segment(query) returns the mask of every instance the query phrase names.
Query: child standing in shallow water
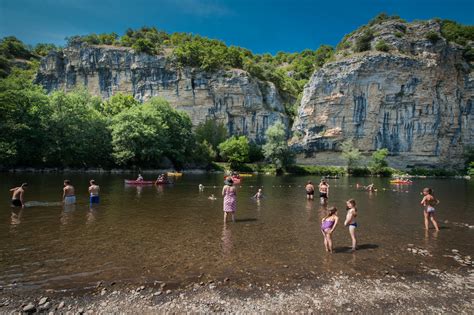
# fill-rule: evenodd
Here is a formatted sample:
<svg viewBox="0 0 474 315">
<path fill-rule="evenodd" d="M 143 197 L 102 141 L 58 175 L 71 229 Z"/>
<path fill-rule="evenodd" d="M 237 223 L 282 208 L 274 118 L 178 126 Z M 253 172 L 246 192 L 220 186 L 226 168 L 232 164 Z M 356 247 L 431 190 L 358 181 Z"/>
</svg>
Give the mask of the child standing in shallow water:
<svg viewBox="0 0 474 315">
<path fill-rule="evenodd" d="M 334 230 L 335 229 L 339 219 L 337 215 L 337 209 L 336 207 L 332 207 L 328 209 L 328 214 L 322 219 L 321 224 L 321 229 L 324 239 L 324 243 L 326 251 L 332 253 L 332 234 Z"/>
<path fill-rule="evenodd" d="M 352 251 L 355 251 L 357 248 L 357 242 L 355 234 L 355 230 L 357 227 L 356 217 L 357 217 L 356 201 L 353 199 L 351 199 L 346 202 L 346 207 L 348 211 L 346 217 L 344 224 L 346 226 L 348 226 L 352 242 Z"/>
<path fill-rule="evenodd" d="M 424 198 L 422 199 L 421 204 L 424 208 L 424 219 L 425 229 L 428 230 L 429 228 L 429 221 L 430 219 L 432 223 L 436 230 L 437 231 L 439 231 L 439 228 L 435 218 L 435 210 L 434 206 L 435 206 L 440 203 L 439 202 L 432 194 L 432 189 L 430 188 L 424 188 L 423 191 Z"/>
</svg>

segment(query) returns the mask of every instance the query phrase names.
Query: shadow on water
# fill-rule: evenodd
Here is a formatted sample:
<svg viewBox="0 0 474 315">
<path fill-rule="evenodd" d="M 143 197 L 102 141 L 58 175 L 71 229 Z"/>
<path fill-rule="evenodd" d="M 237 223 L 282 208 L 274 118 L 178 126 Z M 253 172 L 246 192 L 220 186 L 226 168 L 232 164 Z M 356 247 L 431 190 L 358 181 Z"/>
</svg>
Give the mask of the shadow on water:
<svg viewBox="0 0 474 315">
<path fill-rule="evenodd" d="M 380 245 L 372 244 L 363 244 L 357 246 L 357 251 L 361 250 L 374 249 L 378 248 L 379 246 Z M 347 246 L 343 246 L 345 247 L 336 247 L 334 250 L 335 253 L 352 253 L 352 248 Z"/>
</svg>

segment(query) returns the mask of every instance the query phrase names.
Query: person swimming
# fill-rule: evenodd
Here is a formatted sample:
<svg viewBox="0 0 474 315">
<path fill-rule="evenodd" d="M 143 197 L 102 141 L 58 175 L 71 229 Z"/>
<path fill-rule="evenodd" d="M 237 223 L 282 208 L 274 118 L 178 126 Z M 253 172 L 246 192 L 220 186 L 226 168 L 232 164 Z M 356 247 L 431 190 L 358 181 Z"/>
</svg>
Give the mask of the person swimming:
<svg viewBox="0 0 474 315">
<path fill-rule="evenodd" d="M 346 203 L 346 207 L 348 211 L 346 217 L 344 224 L 345 227 L 346 225 L 349 229 L 349 233 L 351 237 L 352 243 L 352 251 L 355 251 L 357 248 L 357 242 L 355 232 L 355 228 L 358 226 L 356 220 L 357 215 L 356 202 L 354 199 L 349 199 Z"/>
<path fill-rule="evenodd" d="M 9 190 L 12 192 L 11 205 L 13 207 L 19 207 L 23 208 L 25 207 L 25 203 L 23 197 L 24 197 L 25 189 L 27 188 L 28 184 L 26 183 L 22 183 L 22 185 L 18 187 L 15 187 Z"/>
<path fill-rule="evenodd" d="M 424 208 L 424 221 L 425 229 L 428 230 L 429 228 L 429 221 L 431 221 L 436 231 L 439 231 L 439 228 L 437 222 L 435 218 L 435 206 L 439 204 L 439 200 L 434 197 L 432 193 L 432 189 L 430 188 L 424 188 L 422 193 L 424 197 L 420 203 Z"/>
<path fill-rule="evenodd" d="M 337 208 L 335 207 L 331 207 L 326 211 L 328 211 L 327 215 L 322 219 L 321 224 L 321 231 L 323 235 L 324 239 L 324 243 L 326 251 L 331 253 L 333 252 L 332 241 L 332 234 L 337 225 L 339 219 L 337 215 Z"/>
<path fill-rule="evenodd" d="M 261 199 L 263 198 L 263 194 L 262 189 L 258 189 L 257 193 L 252 197 L 255 199 Z"/>
<path fill-rule="evenodd" d="M 314 192 L 315 190 L 313 185 L 311 181 L 308 181 L 305 187 L 307 198 L 309 200 L 313 200 L 314 198 Z"/>
<path fill-rule="evenodd" d="M 208 197 L 209 200 L 213 200 L 213 201 L 218 199 L 213 195 L 215 194 L 210 194 L 212 195 Z"/>
</svg>

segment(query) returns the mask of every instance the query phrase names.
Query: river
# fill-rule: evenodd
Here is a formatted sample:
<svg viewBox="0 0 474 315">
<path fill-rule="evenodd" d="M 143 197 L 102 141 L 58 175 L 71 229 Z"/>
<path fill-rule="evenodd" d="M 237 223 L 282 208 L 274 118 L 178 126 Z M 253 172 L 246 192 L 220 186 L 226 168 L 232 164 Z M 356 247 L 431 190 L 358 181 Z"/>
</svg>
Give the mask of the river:
<svg viewBox="0 0 474 315">
<path fill-rule="evenodd" d="M 148 283 L 156 281 L 178 284 L 200 279 L 203 275 L 208 279 L 221 279 L 230 278 L 237 283 L 283 283 L 324 273 L 341 273 L 365 277 L 380 275 L 387 270 L 396 270 L 399 274 L 416 275 L 422 266 L 454 271 L 464 267 L 452 258 L 452 249 L 458 250 L 462 256 L 474 255 L 474 230 L 461 224 L 474 224 L 474 181 L 455 179 L 415 179 L 413 185 L 393 186 L 384 178 L 352 178 L 330 179 L 330 205 L 337 205 L 339 218 L 343 220 L 346 212 L 344 200 L 356 198 L 359 213 L 357 230 L 360 248 L 355 254 L 349 253 L 350 239 L 347 229 L 340 225 L 334 233 L 335 254 L 325 253 L 319 225 L 324 209 L 317 201 L 306 201 L 303 185 L 309 179 L 318 182 L 318 177 L 296 176 L 255 176 L 243 179 L 237 187 L 238 199 L 237 222 L 223 225 L 221 188 L 224 181 L 221 174 L 186 175 L 177 179 L 173 185 L 136 187 L 124 185 L 124 179 L 131 176 L 106 174 L 0 174 L 0 244 L 0 285 L 26 290 L 47 289 L 73 290 L 92 287 L 99 281 L 113 281 L 119 283 Z M 437 208 L 437 214 L 441 227 L 441 232 L 424 231 L 420 191 L 427 186 L 433 188 L 436 196 L 441 202 Z M 30 183 L 24 199 L 34 205 L 21 210 L 10 208 L 8 189 L 25 181 Z M 78 201 L 74 207 L 65 208 L 57 203 L 61 199 L 62 183 L 65 178 L 70 179 L 75 187 Z M 87 192 L 88 180 L 93 177 L 101 187 L 101 204 L 93 208 L 89 206 Z M 369 193 L 355 188 L 356 183 L 367 184 L 374 182 L 379 192 Z M 266 197 L 258 202 L 251 198 L 260 186 Z M 429 255 L 423 256 L 408 251 L 408 247 L 423 248 Z M 204 192 L 198 192 L 199 183 L 205 186 Z M 214 193 L 218 199 L 213 201 L 207 198 Z"/>
</svg>

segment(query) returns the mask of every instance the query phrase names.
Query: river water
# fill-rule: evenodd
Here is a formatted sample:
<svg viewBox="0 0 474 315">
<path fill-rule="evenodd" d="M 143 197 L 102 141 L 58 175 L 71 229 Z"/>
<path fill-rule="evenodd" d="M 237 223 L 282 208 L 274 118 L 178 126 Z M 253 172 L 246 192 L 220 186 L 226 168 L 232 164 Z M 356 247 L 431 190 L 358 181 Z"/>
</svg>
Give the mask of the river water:
<svg viewBox="0 0 474 315">
<path fill-rule="evenodd" d="M 346 178 L 328 180 L 331 186 L 329 205 L 339 207 L 338 215 L 342 221 L 346 213 L 344 201 L 353 197 L 358 203 L 358 235 L 360 250 L 353 254 L 349 252 L 350 240 L 347 228 L 339 225 L 334 234 L 335 254 L 325 253 L 320 228 L 320 219 L 325 210 L 317 199 L 313 202 L 305 200 L 304 183 L 309 179 L 318 181 L 317 177 L 293 176 L 276 177 L 263 175 L 244 178 L 238 189 L 237 222 L 223 225 L 221 188 L 223 183 L 222 175 L 185 175 L 172 185 L 136 187 L 124 186 L 124 179 L 131 176 L 104 174 L 0 174 L 0 281 L 2 287 L 14 286 L 19 289 L 61 289 L 70 290 L 94 286 L 99 281 L 113 281 L 119 283 L 146 283 L 161 281 L 178 284 L 198 280 L 203 274 L 205 279 L 230 279 L 241 284 L 297 281 L 301 278 L 330 273 L 342 273 L 365 277 L 381 275 L 389 269 L 403 275 L 417 275 L 423 267 L 452 271 L 470 267 L 462 266 L 450 257 L 452 249 L 456 249 L 464 256 L 474 254 L 474 230 L 457 223 L 474 225 L 474 181 L 455 179 L 416 179 L 411 186 L 391 186 L 388 179 Z M 420 191 L 425 186 L 432 187 L 441 203 L 436 209 L 441 228 L 440 232 L 424 232 Z M 30 184 L 25 197 L 33 206 L 13 211 L 10 207 L 8 189 L 25 181 Z M 57 203 L 61 199 L 62 183 L 66 177 L 76 186 L 77 205 L 66 208 Z M 101 204 L 93 208 L 89 206 L 87 192 L 88 180 L 93 176 L 101 187 Z M 355 188 L 356 183 L 367 184 L 373 181 L 379 190 L 370 194 Z M 408 251 L 409 244 L 428 251 L 429 256 L 415 255 Z M 265 197 L 261 202 L 250 198 L 262 186 Z M 198 184 L 206 185 L 204 192 L 199 193 Z M 214 193 L 218 199 L 213 201 L 207 198 Z"/>
</svg>

